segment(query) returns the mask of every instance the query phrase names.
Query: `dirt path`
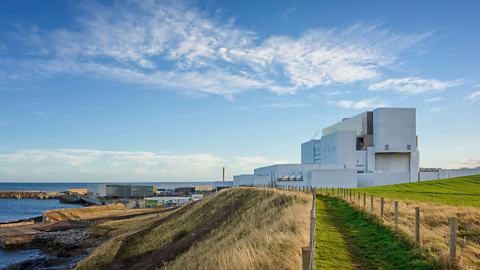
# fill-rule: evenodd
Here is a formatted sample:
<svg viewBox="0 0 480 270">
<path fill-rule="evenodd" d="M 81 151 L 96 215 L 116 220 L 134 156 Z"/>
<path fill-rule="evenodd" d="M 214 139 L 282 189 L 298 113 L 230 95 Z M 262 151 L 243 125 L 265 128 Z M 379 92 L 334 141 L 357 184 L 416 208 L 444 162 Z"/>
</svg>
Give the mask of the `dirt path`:
<svg viewBox="0 0 480 270">
<path fill-rule="evenodd" d="M 104 269 L 150 269 L 152 270 L 161 268 L 169 262 L 175 260 L 176 257 L 189 250 L 195 243 L 200 241 L 210 234 L 215 229 L 219 227 L 228 219 L 230 215 L 234 214 L 238 209 L 242 207 L 245 201 L 240 201 L 224 208 L 213 217 L 202 224 L 195 229 L 179 239 L 169 243 L 157 249 L 149 251 L 136 255 L 117 259 L 110 263 L 105 265 Z"/>
</svg>

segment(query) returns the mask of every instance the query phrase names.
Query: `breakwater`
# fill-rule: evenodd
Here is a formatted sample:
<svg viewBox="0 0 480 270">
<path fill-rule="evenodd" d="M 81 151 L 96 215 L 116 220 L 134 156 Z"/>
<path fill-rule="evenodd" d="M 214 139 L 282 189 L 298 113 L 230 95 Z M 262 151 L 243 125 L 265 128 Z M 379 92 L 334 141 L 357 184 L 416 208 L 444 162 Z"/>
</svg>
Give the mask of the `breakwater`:
<svg viewBox="0 0 480 270">
<path fill-rule="evenodd" d="M 65 194 L 64 193 L 58 192 L 36 191 L 0 191 L 0 199 L 17 199 L 28 198 L 49 199 L 55 199 L 60 196 Z"/>
</svg>

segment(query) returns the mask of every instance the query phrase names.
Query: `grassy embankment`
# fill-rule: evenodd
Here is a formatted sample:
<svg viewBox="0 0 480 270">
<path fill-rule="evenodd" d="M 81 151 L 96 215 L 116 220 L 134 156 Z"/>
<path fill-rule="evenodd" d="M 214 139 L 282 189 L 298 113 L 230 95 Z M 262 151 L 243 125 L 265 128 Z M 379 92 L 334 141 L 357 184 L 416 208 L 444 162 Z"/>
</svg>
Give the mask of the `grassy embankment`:
<svg viewBox="0 0 480 270">
<path fill-rule="evenodd" d="M 316 207 L 317 217 L 316 246 L 316 269 L 430 269 L 436 265 L 427 259 L 419 250 L 414 248 L 408 241 L 403 241 L 391 233 L 391 231 L 387 228 L 371 222 L 367 217 L 353 208 L 347 203 L 336 198 L 322 196 L 318 195 Z"/>
<path fill-rule="evenodd" d="M 158 209 L 127 209 L 125 205 L 120 203 L 115 203 L 113 204 L 100 206 L 96 206 L 77 208 L 62 209 L 47 211 L 43 213 L 53 221 L 63 220 L 88 219 L 92 219 L 110 217 L 117 217 L 129 215 L 141 214 L 158 211 Z"/>
<path fill-rule="evenodd" d="M 357 192 L 366 193 L 375 197 L 381 197 L 399 200 L 408 200 L 426 202 L 454 206 L 470 206 L 480 208 L 480 175 L 460 177 L 438 180 L 411 183 L 394 185 L 355 189 Z"/>
<path fill-rule="evenodd" d="M 448 267 L 449 251 L 450 223 L 449 218 L 456 217 L 458 221 L 458 250 L 460 259 L 458 261 L 457 266 L 464 269 L 476 269 L 471 265 L 480 265 L 480 191 L 480 175 L 439 180 L 378 187 L 352 189 L 356 192 L 355 199 L 348 203 L 358 211 L 363 212 L 372 220 L 394 231 L 394 201 L 398 201 L 399 218 L 398 229 L 410 243 L 414 242 L 415 207 L 420 207 L 420 226 L 421 248 L 428 253 L 432 261 L 441 267 Z M 384 218 L 380 221 L 380 197 L 384 197 Z M 370 195 L 374 195 L 374 211 L 370 211 Z M 366 207 L 363 207 L 363 192 L 367 195 Z M 362 194 L 358 201 L 358 192 Z"/>
<path fill-rule="evenodd" d="M 110 230 L 110 239 L 92 252 L 78 265 L 76 269 L 102 269 L 106 263 L 114 261 L 109 267 L 113 265 L 122 269 L 128 267 L 140 269 L 138 265 L 125 265 L 142 256 L 140 261 L 146 269 L 162 268 L 162 261 L 156 261 L 154 255 L 163 248 L 173 245 L 173 249 L 178 249 L 175 245 L 188 237 L 194 239 L 193 232 L 200 232 L 215 227 L 208 235 L 184 246 L 184 252 L 179 253 L 167 262 L 168 269 L 232 269 L 232 265 L 237 269 L 301 269 L 301 247 L 308 245 L 309 229 L 309 213 L 311 202 L 311 196 L 298 192 L 259 189 L 255 188 L 233 188 L 218 192 L 199 201 L 181 214 L 170 213 L 157 216 L 145 216 L 124 221 L 118 221 L 104 224 L 99 229 Z M 140 231 L 145 228 L 149 229 L 127 241 L 123 249 L 121 247 L 123 239 Z M 217 225 L 210 222 L 220 216 L 227 216 L 224 220 L 217 220 Z M 159 222 L 168 215 L 176 215 L 164 222 Z M 160 225 L 148 228 L 156 222 Z"/>
</svg>

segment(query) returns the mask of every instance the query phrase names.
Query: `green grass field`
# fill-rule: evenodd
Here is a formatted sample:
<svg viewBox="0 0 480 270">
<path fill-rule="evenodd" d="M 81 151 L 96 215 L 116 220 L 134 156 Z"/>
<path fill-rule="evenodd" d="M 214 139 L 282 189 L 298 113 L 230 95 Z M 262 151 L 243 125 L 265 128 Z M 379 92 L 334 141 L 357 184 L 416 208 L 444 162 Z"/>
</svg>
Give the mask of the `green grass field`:
<svg viewBox="0 0 480 270">
<path fill-rule="evenodd" d="M 454 206 L 472 206 L 480 209 L 480 175 L 472 175 L 474 176 L 469 176 L 445 179 L 394 185 L 365 188 L 356 188 L 355 190 L 368 195 L 366 196 L 373 195 L 379 197 L 402 200 L 409 200 L 427 202 L 431 202 L 439 204 Z"/>
<path fill-rule="evenodd" d="M 422 255 L 421 251 L 395 236 L 386 228 L 375 224 L 370 221 L 361 213 L 350 207 L 348 203 L 339 199 L 317 195 L 316 211 L 317 215 L 316 246 L 316 269 L 431 269 L 436 267 Z"/>
</svg>

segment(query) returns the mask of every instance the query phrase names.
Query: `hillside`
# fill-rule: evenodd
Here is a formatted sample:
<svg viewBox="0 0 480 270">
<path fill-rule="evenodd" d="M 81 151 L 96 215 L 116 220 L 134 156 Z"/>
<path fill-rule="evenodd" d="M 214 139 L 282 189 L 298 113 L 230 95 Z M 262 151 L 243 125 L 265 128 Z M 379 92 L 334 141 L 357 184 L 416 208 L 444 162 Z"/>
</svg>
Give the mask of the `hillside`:
<svg viewBox="0 0 480 270">
<path fill-rule="evenodd" d="M 399 200 L 407 200 L 429 202 L 446 205 L 457 206 L 472 206 L 480 209 L 480 175 L 474 175 L 472 176 L 460 177 L 445 179 L 411 183 L 376 187 L 364 188 L 358 188 L 354 190 L 376 197 L 381 197 Z"/>
<path fill-rule="evenodd" d="M 107 222 L 94 229 L 108 231 L 109 240 L 98 247 L 77 265 L 76 269 L 160 269 L 167 265 L 169 269 L 231 269 L 234 264 L 236 269 L 301 269 L 301 247 L 308 245 L 309 229 L 309 212 L 311 204 L 311 196 L 298 192 L 249 188 L 234 188 L 223 190 L 204 199 L 185 206 L 173 212 L 147 215 L 122 221 Z"/>
</svg>

